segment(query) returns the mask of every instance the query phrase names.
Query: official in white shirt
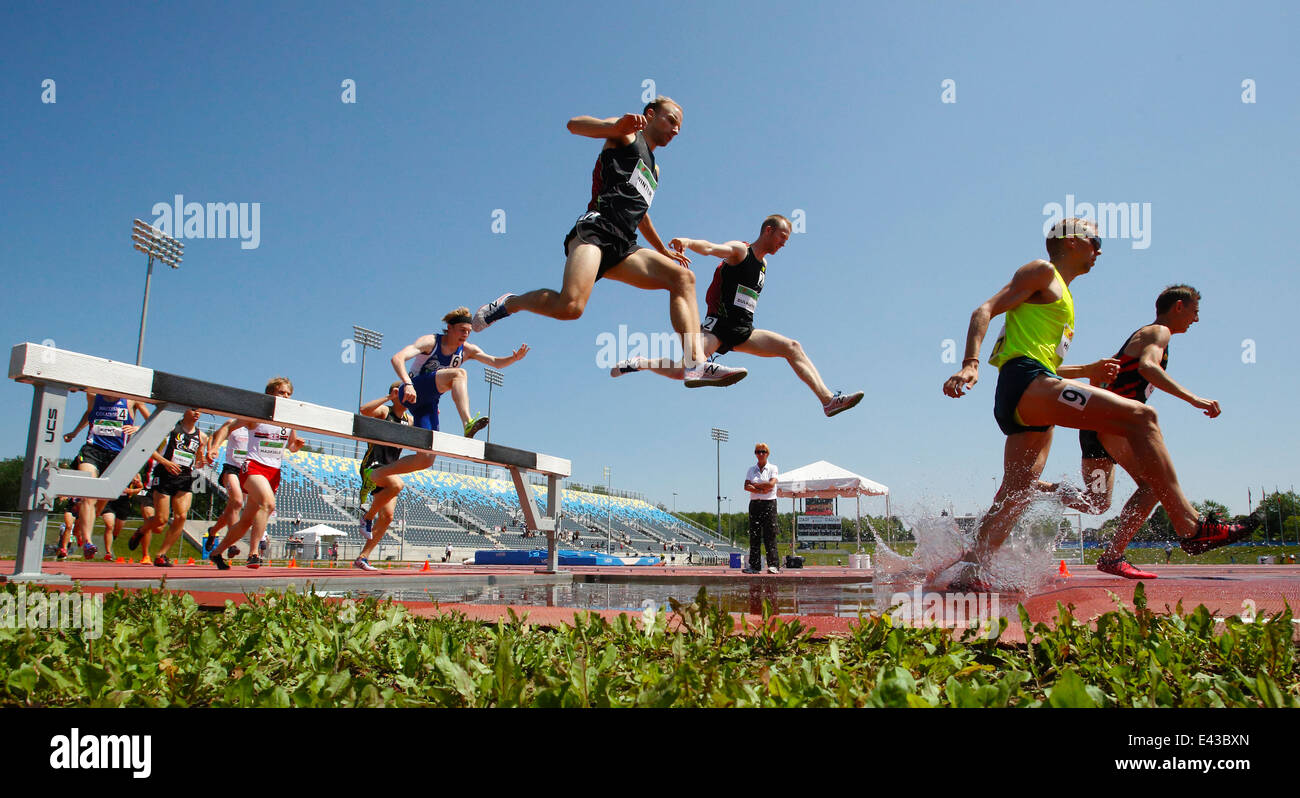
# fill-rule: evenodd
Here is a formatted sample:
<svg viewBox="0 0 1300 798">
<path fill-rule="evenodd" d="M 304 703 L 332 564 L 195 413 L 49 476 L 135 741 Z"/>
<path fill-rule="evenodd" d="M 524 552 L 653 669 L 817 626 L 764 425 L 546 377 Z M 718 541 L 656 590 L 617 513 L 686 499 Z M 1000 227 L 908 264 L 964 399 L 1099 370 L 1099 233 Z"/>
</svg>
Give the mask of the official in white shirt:
<svg viewBox="0 0 1300 798">
<path fill-rule="evenodd" d="M 751 494 L 749 509 L 749 535 L 750 543 L 749 566 L 744 573 L 762 573 L 761 545 L 766 547 L 769 573 L 776 574 L 780 573 L 777 549 L 777 498 L 776 489 L 778 470 L 777 466 L 768 462 L 770 451 L 767 444 L 760 442 L 754 447 L 757 464 L 748 469 L 743 489 Z"/>
</svg>

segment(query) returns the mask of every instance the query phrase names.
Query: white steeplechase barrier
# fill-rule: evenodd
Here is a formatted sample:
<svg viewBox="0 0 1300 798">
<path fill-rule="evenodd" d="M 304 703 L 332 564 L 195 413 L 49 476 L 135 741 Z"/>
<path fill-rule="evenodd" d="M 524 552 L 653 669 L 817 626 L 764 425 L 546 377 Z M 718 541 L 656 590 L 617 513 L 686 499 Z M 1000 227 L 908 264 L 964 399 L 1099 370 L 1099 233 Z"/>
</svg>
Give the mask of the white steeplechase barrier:
<svg viewBox="0 0 1300 798">
<path fill-rule="evenodd" d="M 20 496 L 22 519 L 16 562 L 10 581 L 69 581 L 66 577 L 41 571 L 46 518 L 59 495 L 109 499 L 118 497 L 188 408 L 247 421 L 279 424 L 297 430 L 393 446 L 507 468 L 511 474 L 529 530 L 546 532 L 548 549 L 546 572 L 558 571 L 556 532 L 561 524 L 562 480 L 572 474 L 569 460 L 454 435 L 395 424 L 346 411 L 161 372 L 142 367 L 25 342 L 12 348 L 8 377 L 34 386 L 34 395 Z M 88 391 L 107 396 L 139 400 L 155 406 L 150 418 L 99 477 L 58 467 L 69 392 Z M 547 475 L 547 510 L 542 514 L 523 474 L 526 470 Z"/>
</svg>

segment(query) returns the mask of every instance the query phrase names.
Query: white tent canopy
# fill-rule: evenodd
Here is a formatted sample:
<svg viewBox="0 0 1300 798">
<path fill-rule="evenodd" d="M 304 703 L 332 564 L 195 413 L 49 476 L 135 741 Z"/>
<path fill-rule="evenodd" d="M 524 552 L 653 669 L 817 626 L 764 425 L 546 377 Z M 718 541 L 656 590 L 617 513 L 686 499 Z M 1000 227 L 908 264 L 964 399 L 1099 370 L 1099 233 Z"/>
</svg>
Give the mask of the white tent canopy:
<svg viewBox="0 0 1300 798">
<path fill-rule="evenodd" d="M 778 475 L 777 492 L 779 497 L 802 498 L 808 497 L 821 498 L 888 495 L 889 487 L 825 461 L 819 461 Z"/>
<path fill-rule="evenodd" d="M 886 501 L 886 518 L 890 516 L 889 487 L 825 461 L 818 461 L 779 475 L 776 488 L 778 497 L 790 497 L 794 506 L 796 498 L 812 498 L 853 497 L 857 506 L 857 542 L 860 553 L 862 549 L 860 530 L 860 496 L 884 496 Z M 791 554 L 795 552 L 797 544 L 797 512 L 792 528 Z"/>
<path fill-rule="evenodd" d="M 347 533 L 335 529 L 325 524 L 318 524 L 301 531 L 294 533 L 304 537 L 311 535 L 318 539 L 347 537 Z"/>
</svg>

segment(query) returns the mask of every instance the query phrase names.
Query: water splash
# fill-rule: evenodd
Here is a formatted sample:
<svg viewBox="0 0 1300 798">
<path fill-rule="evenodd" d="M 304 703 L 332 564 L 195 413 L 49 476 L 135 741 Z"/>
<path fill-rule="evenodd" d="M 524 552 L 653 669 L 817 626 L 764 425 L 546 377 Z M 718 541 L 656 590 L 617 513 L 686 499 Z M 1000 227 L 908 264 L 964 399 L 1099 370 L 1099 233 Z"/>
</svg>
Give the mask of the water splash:
<svg viewBox="0 0 1300 798">
<path fill-rule="evenodd" d="M 900 517 L 911 530 L 917 543 L 911 556 L 903 555 L 883 541 L 877 541 L 873 593 L 878 610 L 885 611 L 890 596 L 898 592 L 907 592 L 918 585 L 943 590 L 959 578 L 971 564 L 961 560 L 972 547 L 977 525 L 946 515 L 935 516 L 923 511 Z M 989 583 L 996 591 L 1032 595 L 1054 583 L 1056 578 L 1056 552 L 1059 544 L 1071 530 L 1065 520 L 1065 507 L 1053 494 L 1038 494 L 1022 514 L 1004 543 L 985 566 L 976 570 L 978 578 Z"/>
</svg>

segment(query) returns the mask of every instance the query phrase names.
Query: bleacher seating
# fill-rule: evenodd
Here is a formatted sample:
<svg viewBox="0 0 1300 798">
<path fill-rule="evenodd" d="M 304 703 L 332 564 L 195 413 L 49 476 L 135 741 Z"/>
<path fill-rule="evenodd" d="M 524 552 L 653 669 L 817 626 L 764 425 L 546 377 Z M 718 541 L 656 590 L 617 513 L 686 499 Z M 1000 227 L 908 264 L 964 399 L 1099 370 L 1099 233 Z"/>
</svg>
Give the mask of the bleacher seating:
<svg viewBox="0 0 1300 798">
<path fill-rule="evenodd" d="M 486 530 L 505 548 L 544 548 L 545 536 L 521 538 L 518 529 L 522 514 L 512 481 L 443 471 L 434 468 L 402 476 L 406 487 L 400 494 L 389 536 L 404 526 L 403 538 L 415 545 L 493 548 L 495 542 L 479 530 Z M 577 531 L 580 547 L 605 546 L 607 523 L 617 551 L 625 544 L 638 551 L 659 552 L 665 543 L 676 541 L 691 551 L 726 553 L 740 550 L 704 529 L 688 524 L 643 500 L 565 489 L 561 527 L 567 541 Z M 268 530 L 274 539 L 286 538 L 299 528 L 292 523 L 301 514 L 304 528 L 322 522 L 348 534 L 348 544 L 362 541 L 358 527 L 360 478 L 357 459 L 302 451 L 285 455 L 276 516 Z M 532 486 L 538 505 L 545 507 L 548 492 L 546 486 Z"/>
</svg>

